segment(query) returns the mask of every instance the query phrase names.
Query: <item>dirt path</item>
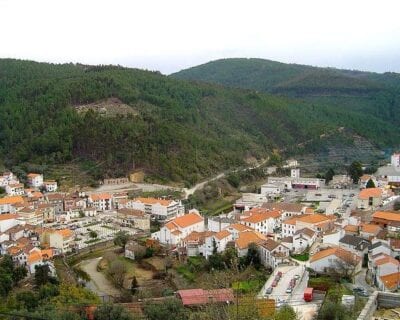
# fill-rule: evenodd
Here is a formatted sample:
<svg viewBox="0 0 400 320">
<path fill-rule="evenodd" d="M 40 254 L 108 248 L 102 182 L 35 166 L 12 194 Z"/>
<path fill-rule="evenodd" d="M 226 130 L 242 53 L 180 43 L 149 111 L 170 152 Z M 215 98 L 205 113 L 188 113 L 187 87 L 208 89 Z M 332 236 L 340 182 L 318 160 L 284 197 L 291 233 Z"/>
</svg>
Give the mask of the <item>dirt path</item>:
<svg viewBox="0 0 400 320">
<path fill-rule="evenodd" d="M 88 259 L 83 261 L 79 264 L 82 269 L 90 276 L 91 280 L 88 284 L 88 288 L 97 294 L 101 296 L 108 295 L 119 295 L 120 293 L 104 275 L 103 273 L 97 271 L 97 267 L 98 263 L 101 259 L 101 258 Z"/>
</svg>

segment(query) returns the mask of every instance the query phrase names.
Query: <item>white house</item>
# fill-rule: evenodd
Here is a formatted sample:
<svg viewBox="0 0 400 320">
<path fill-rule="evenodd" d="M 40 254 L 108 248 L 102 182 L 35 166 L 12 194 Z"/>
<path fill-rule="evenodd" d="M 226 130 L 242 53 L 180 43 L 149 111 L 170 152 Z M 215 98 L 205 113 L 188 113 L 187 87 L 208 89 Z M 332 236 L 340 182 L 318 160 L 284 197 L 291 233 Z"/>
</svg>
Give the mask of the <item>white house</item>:
<svg viewBox="0 0 400 320">
<path fill-rule="evenodd" d="M 280 264 L 288 260 L 289 256 L 289 248 L 282 244 L 271 239 L 267 239 L 264 241 L 259 243 L 258 245 L 262 264 L 266 267 L 270 267 L 274 269 Z"/>
<path fill-rule="evenodd" d="M 15 175 L 11 172 L 5 172 L 0 175 L 0 187 L 5 187 L 10 184 L 15 184 L 19 183 L 19 181 Z"/>
<path fill-rule="evenodd" d="M 335 247 L 322 250 L 311 256 L 309 265 L 311 269 L 318 273 L 323 273 L 327 274 L 333 271 L 347 273 L 347 275 L 352 276 L 359 272 L 361 269 L 361 263 L 362 259 L 358 256 L 349 251 L 342 248 Z"/>
<path fill-rule="evenodd" d="M 88 203 L 94 207 L 99 211 L 110 211 L 112 208 L 112 196 L 108 193 L 99 193 L 97 194 L 93 194 L 89 195 L 88 199 Z"/>
<path fill-rule="evenodd" d="M 0 217 L 0 234 L 18 225 L 19 223 L 18 218 L 19 216 L 15 214 L 1 214 Z"/>
<path fill-rule="evenodd" d="M 304 228 L 295 232 L 293 236 L 292 249 L 293 247 L 294 252 L 303 252 L 307 247 L 311 247 L 315 241 L 316 239 L 316 232 L 308 228 Z"/>
<path fill-rule="evenodd" d="M 44 186 L 47 192 L 56 192 L 58 188 L 57 181 L 53 180 L 46 180 L 48 181 L 44 181 Z"/>
<path fill-rule="evenodd" d="M 218 217 L 209 217 L 207 220 L 207 226 L 209 231 L 218 232 L 223 230 L 235 222 L 235 220 L 227 217 L 216 216 Z"/>
<path fill-rule="evenodd" d="M 160 243 L 171 245 L 177 245 L 193 231 L 202 232 L 205 230 L 204 223 L 204 219 L 197 212 L 192 212 L 185 215 L 173 219 L 165 224 L 158 232 L 152 233 L 151 238 L 155 239 L 160 241 Z"/>
<path fill-rule="evenodd" d="M 307 207 L 302 204 L 296 203 L 276 202 L 272 202 L 274 203 L 264 203 L 261 207 L 270 210 L 278 210 L 282 212 L 282 220 L 285 220 L 291 217 L 300 215 L 304 214 L 306 208 Z"/>
<path fill-rule="evenodd" d="M 244 216 L 241 220 L 240 223 L 257 231 L 263 234 L 272 234 L 277 227 L 280 227 L 281 221 L 281 212 L 277 210 L 273 211 L 268 211 L 267 209 L 259 208 L 254 208 L 249 211 L 245 212 Z"/>
<path fill-rule="evenodd" d="M 285 184 L 283 183 L 266 183 L 268 184 L 263 184 L 261 187 L 261 192 L 259 192 L 263 195 L 265 195 L 269 196 L 274 195 L 276 196 L 281 194 L 285 189 Z"/>
<path fill-rule="evenodd" d="M 27 176 L 27 180 L 28 184 L 32 187 L 37 188 L 41 187 L 43 184 L 43 176 L 42 174 L 34 173 L 29 173 Z"/>
<path fill-rule="evenodd" d="M 253 243 L 257 245 L 258 244 L 268 239 L 262 234 L 258 232 L 251 230 L 247 230 L 245 231 L 239 232 L 238 237 L 235 241 L 235 247 L 237 251 L 239 257 L 242 257 L 246 255 L 248 251 L 249 245 Z"/>
<path fill-rule="evenodd" d="M 5 189 L 7 194 L 7 195 L 12 196 L 21 196 L 25 195 L 24 185 L 20 183 L 15 183 L 17 184 L 8 184 Z"/>
<path fill-rule="evenodd" d="M 71 251 L 74 239 L 74 234 L 72 230 L 68 229 L 62 229 L 60 230 L 47 230 L 42 234 L 41 239 L 41 243 L 44 243 L 48 245 L 53 248 L 58 249 L 58 251 L 62 253 L 66 253 Z"/>
</svg>

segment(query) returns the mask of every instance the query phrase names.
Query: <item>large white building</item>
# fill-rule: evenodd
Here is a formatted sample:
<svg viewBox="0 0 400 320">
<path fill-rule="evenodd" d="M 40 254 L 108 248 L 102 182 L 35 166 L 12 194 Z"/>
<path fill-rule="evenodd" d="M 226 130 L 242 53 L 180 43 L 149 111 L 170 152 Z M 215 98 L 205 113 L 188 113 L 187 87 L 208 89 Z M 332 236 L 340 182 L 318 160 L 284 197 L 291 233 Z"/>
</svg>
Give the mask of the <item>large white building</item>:
<svg viewBox="0 0 400 320">
<path fill-rule="evenodd" d="M 28 183 L 31 187 L 38 188 L 42 186 L 43 184 L 43 176 L 42 174 L 34 173 L 29 173 L 27 176 Z"/>
<path fill-rule="evenodd" d="M 152 198 L 137 198 L 128 202 L 131 209 L 141 210 L 158 220 L 168 220 L 180 216 L 184 213 L 184 207 L 181 202 L 176 201 L 172 200 L 168 200 Z"/>
<path fill-rule="evenodd" d="M 177 245 L 193 231 L 203 232 L 205 228 L 204 223 L 204 219 L 196 212 L 191 212 L 187 214 L 173 219 L 165 224 L 158 232 L 152 233 L 151 238 L 155 239 L 160 241 L 160 243 L 171 245 Z"/>
<path fill-rule="evenodd" d="M 99 193 L 97 194 L 93 194 L 89 195 L 88 199 L 88 203 L 99 211 L 108 211 L 112 209 L 112 197 L 110 194 L 106 193 Z"/>
<path fill-rule="evenodd" d="M 12 196 L 21 196 L 25 195 L 24 185 L 20 183 L 16 183 L 14 184 L 10 184 L 6 185 L 5 189 L 7 194 L 7 195 Z"/>
<path fill-rule="evenodd" d="M 304 178 L 300 176 L 300 169 L 291 169 L 291 177 L 268 177 L 268 184 L 284 183 L 286 189 L 309 189 L 313 190 L 320 189 L 321 186 L 325 184 L 325 179 L 313 178 Z"/>
</svg>

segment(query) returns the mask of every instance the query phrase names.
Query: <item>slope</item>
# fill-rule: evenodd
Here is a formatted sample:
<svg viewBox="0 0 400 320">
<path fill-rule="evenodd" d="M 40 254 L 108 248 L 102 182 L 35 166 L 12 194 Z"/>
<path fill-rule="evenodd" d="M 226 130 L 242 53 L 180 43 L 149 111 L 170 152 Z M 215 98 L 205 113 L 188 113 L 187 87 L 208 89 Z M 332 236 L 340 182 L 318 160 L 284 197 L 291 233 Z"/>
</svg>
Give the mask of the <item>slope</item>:
<svg viewBox="0 0 400 320">
<path fill-rule="evenodd" d="M 321 134 L 343 126 L 354 128 L 357 133 L 382 146 L 389 146 L 399 139 L 399 128 L 373 116 L 329 108 L 321 108 L 298 100 L 201 83 L 192 83 L 167 77 L 158 73 L 112 66 L 92 66 L 68 64 L 60 65 L 3 59 L 0 64 L 0 158 L 8 168 L 29 164 L 45 166 L 57 164 L 82 163 L 95 178 L 126 175 L 134 166 L 144 170 L 152 177 L 158 180 L 185 182 L 190 185 L 202 178 L 226 169 L 243 165 L 249 157 L 264 158 L 275 149 L 285 149 L 287 153 L 301 152 L 308 148 L 313 149 L 319 148 L 320 144 L 302 146 L 301 142 L 318 139 Z M 125 108 L 131 106 L 134 112 L 108 112 L 104 114 L 91 107 L 86 112 L 76 112 L 83 105 L 102 105 L 108 101 L 116 101 Z M 374 125 L 377 130 L 369 130 Z"/>
</svg>

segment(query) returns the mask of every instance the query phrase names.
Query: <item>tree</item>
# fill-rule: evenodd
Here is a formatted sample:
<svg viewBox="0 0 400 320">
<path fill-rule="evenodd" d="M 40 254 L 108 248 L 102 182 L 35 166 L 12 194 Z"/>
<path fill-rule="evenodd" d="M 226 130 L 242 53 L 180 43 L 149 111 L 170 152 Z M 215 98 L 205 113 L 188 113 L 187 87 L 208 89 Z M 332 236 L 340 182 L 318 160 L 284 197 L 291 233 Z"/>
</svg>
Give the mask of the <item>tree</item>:
<svg viewBox="0 0 400 320">
<path fill-rule="evenodd" d="M 120 231 L 115 235 L 114 240 L 114 244 L 123 248 L 124 250 L 127 243 L 129 239 L 129 234 L 124 231 Z"/>
<path fill-rule="evenodd" d="M 244 262 L 246 266 L 252 265 L 256 268 L 259 268 L 261 264 L 261 260 L 260 256 L 259 251 L 256 244 L 254 243 L 250 243 L 248 247 L 247 255 L 245 257 Z"/>
<path fill-rule="evenodd" d="M 56 278 L 55 278 L 50 275 L 50 270 L 49 266 L 45 264 L 46 265 L 43 265 L 35 266 L 35 274 L 34 278 L 36 287 L 40 288 L 39 287 L 48 283 L 50 283 L 54 284 L 58 282 Z"/>
<path fill-rule="evenodd" d="M 98 236 L 97 232 L 96 232 L 92 230 L 89 232 L 89 236 L 92 238 L 97 238 Z"/>
<path fill-rule="evenodd" d="M 16 294 L 16 300 L 25 308 L 29 311 L 32 311 L 38 307 L 39 301 L 37 296 L 31 291 L 23 291 Z"/>
<path fill-rule="evenodd" d="M 111 262 L 111 264 L 109 268 L 108 273 L 112 281 L 117 288 L 123 288 L 124 281 L 127 270 L 126 266 L 122 261 L 118 260 Z"/>
<path fill-rule="evenodd" d="M 131 293 L 132 295 L 136 294 L 137 290 L 137 289 L 139 286 L 136 276 L 133 276 L 131 284 Z"/>
<path fill-rule="evenodd" d="M 144 304 L 144 312 L 149 320 L 161 320 L 159 319 L 168 320 L 187 320 L 188 318 L 184 308 L 182 304 L 178 299 L 174 298 L 169 298 L 160 303 L 148 302 Z"/>
<path fill-rule="evenodd" d="M 11 290 L 13 281 L 12 280 L 12 276 L 8 273 L 7 273 L 0 269 L 0 296 L 5 297 L 6 297 Z"/>
<path fill-rule="evenodd" d="M 275 314 L 273 318 L 273 320 L 295 320 L 297 319 L 297 315 L 295 311 L 291 306 L 287 305 L 283 305 Z"/>
<path fill-rule="evenodd" d="M 327 184 L 333 179 L 333 177 L 335 174 L 334 170 L 331 168 L 329 168 L 327 172 L 326 172 L 324 177 L 326 181 L 326 185 Z"/>
<path fill-rule="evenodd" d="M 27 275 L 27 269 L 23 266 L 17 266 L 14 270 L 12 276 L 13 281 L 16 286 L 22 279 L 24 279 Z"/>
<path fill-rule="evenodd" d="M 371 179 L 369 179 L 366 185 L 366 188 L 375 188 L 375 184 L 373 180 Z"/>
<path fill-rule="evenodd" d="M 96 309 L 94 313 L 94 320 L 130 320 L 134 319 L 128 311 L 121 306 L 112 304 L 103 304 Z"/>
<path fill-rule="evenodd" d="M 240 179 L 238 175 L 234 173 L 232 173 L 227 176 L 227 180 L 230 185 L 235 188 L 238 188 L 240 183 Z"/>
<path fill-rule="evenodd" d="M 394 208 L 395 211 L 399 211 L 400 209 L 400 200 L 397 200 L 394 204 L 393 208 Z"/>
<path fill-rule="evenodd" d="M 353 161 L 351 165 L 349 166 L 348 171 L 349 176 L 352 178 L 353 182 L 353 183 L 357 184 L 359 180 L 363 173 L 362 167 L 361 163 L 357 161 Z"/>
</svg>

